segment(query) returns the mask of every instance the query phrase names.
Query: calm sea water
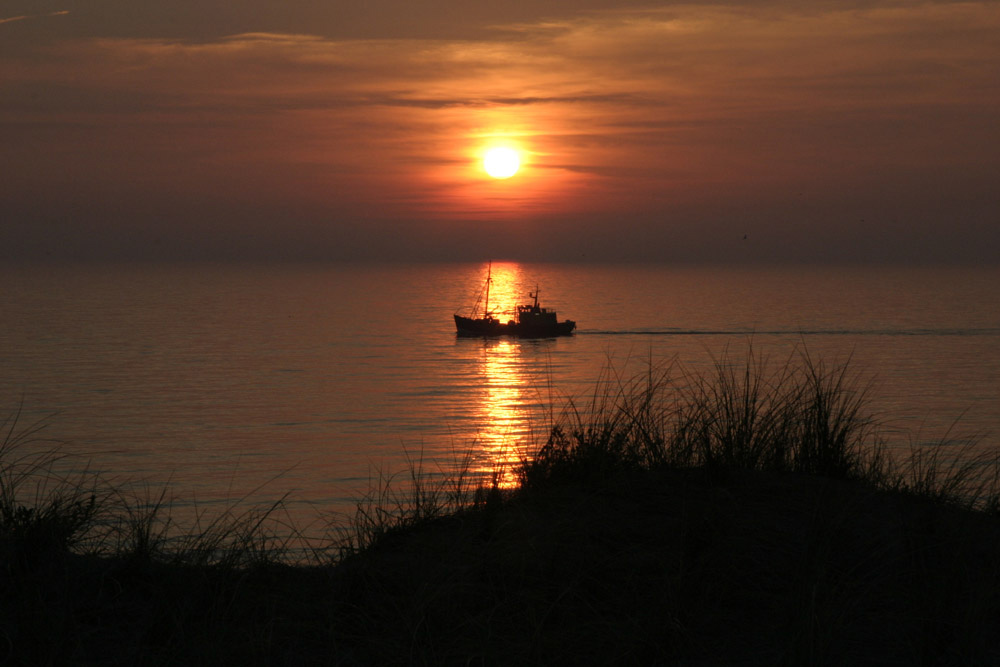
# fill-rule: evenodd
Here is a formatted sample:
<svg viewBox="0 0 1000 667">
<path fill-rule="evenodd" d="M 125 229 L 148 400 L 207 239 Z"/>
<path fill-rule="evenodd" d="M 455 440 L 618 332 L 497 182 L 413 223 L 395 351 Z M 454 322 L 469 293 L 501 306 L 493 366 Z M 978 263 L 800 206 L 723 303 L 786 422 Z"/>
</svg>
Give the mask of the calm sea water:
<svg viewBox="0 0 1000 667">
<path fill-rule="evenodd" d="M 494 264 L 491 307 L 510 308 L 539 284 L 542 303 L 579 322 L 576 336 L 550 340 L 456 339 L 451 314 L 472 307 L 484 281 L 486 265 L 436 265 L 7 267 L 0 270 L 0 366 L 3 370 L 0 408 L 6 415 L 22 407 L 21 425 L 45 418 L 44 434 L 110 477 L 169 488 L 179 504 L 211 505 L 243 498 L 264 503 L 290 492 L 294 511 L 344 511 L 368 486 L 371 475 L 405 470 L 407 458 L 425 458 L 425 468 L 446 467 L 470 449 L 478 466 L 487 468 L 544 432 L 547 411 L 558 410 L 568 398 L 587 399 L 604 368 L 626 376 L 674 359 L 689 370 L 706 369 L 727 346 L 738 353 L 751 341 L 757 351 L 782 360 L 798 348 L 832 362 L 852 357 L 851 367 L 876 380 L 873 406 L 893 425 L 927 440 L 942 436 L 958 417 L 957 433 L 984 433 L 983 446 L 997 445 L 1000 426 L 1000 268 L 748 268 Z"/>
</svg>

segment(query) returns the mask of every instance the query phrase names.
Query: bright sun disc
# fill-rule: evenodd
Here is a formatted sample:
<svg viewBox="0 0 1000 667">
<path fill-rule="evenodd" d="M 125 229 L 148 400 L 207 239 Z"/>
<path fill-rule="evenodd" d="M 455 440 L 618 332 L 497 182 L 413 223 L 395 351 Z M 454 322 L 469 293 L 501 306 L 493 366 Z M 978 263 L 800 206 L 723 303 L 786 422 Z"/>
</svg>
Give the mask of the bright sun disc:
<svg viewBox="0 0 1000 667">
<path fill-rule="evenodd" d="M 485 154 L 483 164 L 485 171 L 492 177 L 498 179 L 505 179 L 512 176 L 518 171 L 520 164 L 520 160 L 517 152 L 511 148 L 499 147 L 488 150 Z"/>
</svg>

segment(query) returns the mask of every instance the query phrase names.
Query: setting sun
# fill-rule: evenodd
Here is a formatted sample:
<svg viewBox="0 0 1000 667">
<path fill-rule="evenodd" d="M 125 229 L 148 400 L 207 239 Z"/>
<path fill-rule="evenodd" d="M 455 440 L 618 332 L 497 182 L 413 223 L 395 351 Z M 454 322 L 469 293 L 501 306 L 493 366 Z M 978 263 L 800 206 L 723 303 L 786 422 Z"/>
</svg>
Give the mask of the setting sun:
<svg viewBox="0 0 1000 667">
<path fill-rule="evenodd" d="M 517 172 L 520 166 L 520 159 L 518 153 L 513 149 L 505 147 L 497 147 L 486 151 L 483 162 L 483 166 L 486 172 L 492 177 L 498 179 L 504 179 L 509 178 Z"/>
</svg>

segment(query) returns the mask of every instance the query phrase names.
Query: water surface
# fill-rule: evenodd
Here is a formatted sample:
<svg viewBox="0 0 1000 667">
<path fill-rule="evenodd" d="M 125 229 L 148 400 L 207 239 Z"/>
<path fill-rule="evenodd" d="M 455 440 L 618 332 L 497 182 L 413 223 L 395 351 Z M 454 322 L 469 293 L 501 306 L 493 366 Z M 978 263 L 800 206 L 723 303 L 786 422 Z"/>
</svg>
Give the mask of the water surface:
<svg viewBox="0 0 1000 667">
<path fill-rule="evenodd" d="M 546 415 L 572 398 L 585 402 L 602 370 L 610 365 L 623 377 L 673 360 L 694 371 L 707 369 L 727 346 L 739 352 L 751 341 L 757 351 L 781 360 L 803 348 L 816 358 L 853 361 L 851 366 L 876 380 L 874 406 L 892 426 L 937 438 L 961 415 L 958 432 L 986 432 L 985 444 L 996 444 L 1000 423 L 1000 270 L 993 268 L 748 268 L 507 264 L 494 264 L 490 308 L 509 309 L 539 285 L 542 304 L 579 323 L 575 336 L 550 340 L 458 339 L 450 315 L 473 306 L 487 269 L 481 264 L 381 265 L 238 265 L 10 267 L 2 269 L 0 360 L 4 372 L 0 406 L 6 414 L 23 405 L 22 424 L 49 415 L 46 433 L 111 476 L 168 486 L 180 502 L 220 503 L 245 496 L 265 501 L 291 492 L 294 503 L 325 509 L 344 510 L 368 485 L 373 471 L 403 471 L 408 457 L 447 464 L 472 447 L 480 468 L 509 457 L 545 431 Z"/>
</svg>

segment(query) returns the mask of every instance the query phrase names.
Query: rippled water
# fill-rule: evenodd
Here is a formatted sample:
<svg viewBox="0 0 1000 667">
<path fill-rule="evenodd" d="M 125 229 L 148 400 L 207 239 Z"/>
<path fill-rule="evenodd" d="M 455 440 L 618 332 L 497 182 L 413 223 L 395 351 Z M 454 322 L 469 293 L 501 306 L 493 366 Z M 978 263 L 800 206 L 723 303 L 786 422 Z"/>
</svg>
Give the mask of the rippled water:
<svg viewBox="0 0 1000 667">
<path fill-rule="evenodd" d="M 941 436 L 960 415 L 959 432 L 986 432 L 985 444 L 996 444 L 1000 427 L 1000 270 L 993 268 L 745 268 L 494 264 L 490 308 L 508 309 L 540 285 L 542 304 L 579 323 L 574 337 L 545 340 L 456 339 L 451 315 L 474 304 L 485 276 L 486 265 L 436 264 L 431 265 L 6 267 L 2 272 L 0 355 L 3 371 L 0 410 L 9 414 L 23 404 L 22 425 L 46 417 L 46 434 L 112 477 L 168 486 L 180 502 L 212 503 L 247 496 L 264 501 L 291 492 L 294 503 L 341 511 L 368 486 L 373 470 L 404 470 L 407 457 L 448 462 L 472 448 L 479 466 L 513 455 L 530 434 L 544 432 L 546 413 L 564 405 L 567 397 L 587 400 L 602 369 L 610 366 L 623 376 L 675 359 L 688 370 L 705 370 L 727 345 L 736 352 L 748 345 L 781 361 L 798 348 L 823 359 L 844 360 L 876 381 L 874 405 L 894 425 L 931 437 Z"/>
</svg>

